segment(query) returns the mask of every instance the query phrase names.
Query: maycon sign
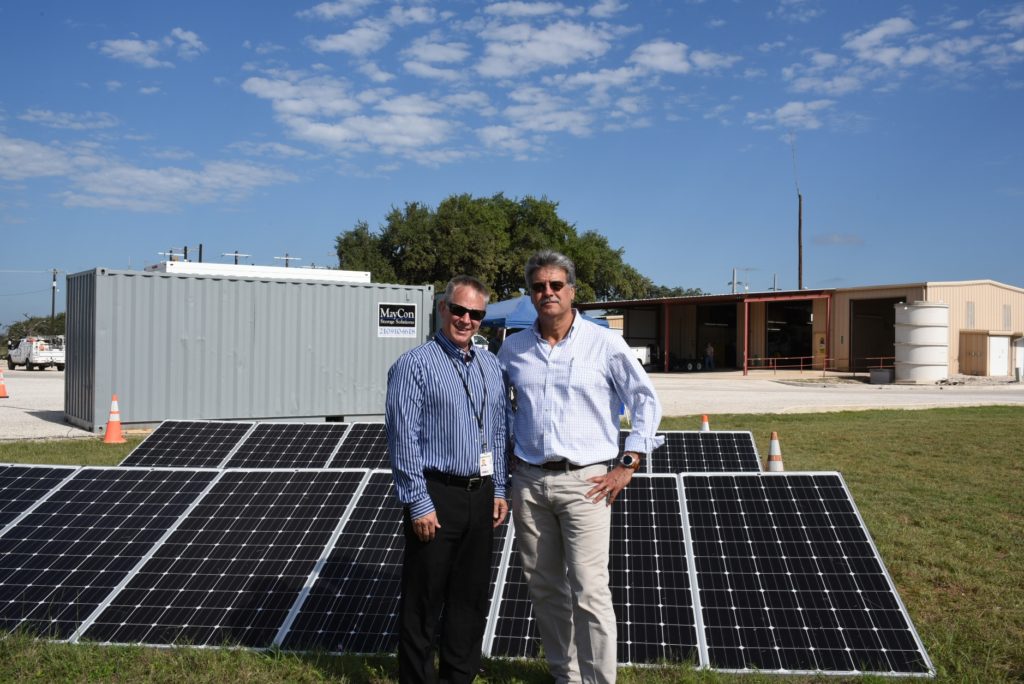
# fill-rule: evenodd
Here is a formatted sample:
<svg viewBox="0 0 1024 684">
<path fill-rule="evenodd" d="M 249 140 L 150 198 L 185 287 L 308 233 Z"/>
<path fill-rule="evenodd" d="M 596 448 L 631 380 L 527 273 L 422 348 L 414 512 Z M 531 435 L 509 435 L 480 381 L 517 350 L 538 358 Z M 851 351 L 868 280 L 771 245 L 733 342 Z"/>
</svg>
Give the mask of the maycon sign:
<svg viewBox="0 0 1024 684">
<path fill-rule="evenodd" d="M 377 337 L 392 337 L 415 338 L 417 327 L 417 305 L 413 303 L 378 303 L 377 307 L 378 313 Z"/>
</svg>

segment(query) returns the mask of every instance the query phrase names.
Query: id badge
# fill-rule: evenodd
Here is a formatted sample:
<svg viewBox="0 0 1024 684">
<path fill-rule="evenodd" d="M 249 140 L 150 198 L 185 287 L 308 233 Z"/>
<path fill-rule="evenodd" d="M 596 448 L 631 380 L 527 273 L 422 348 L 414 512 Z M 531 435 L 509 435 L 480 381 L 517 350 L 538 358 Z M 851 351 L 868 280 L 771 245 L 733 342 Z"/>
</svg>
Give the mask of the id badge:
<svg viewBox="0 0 1024 684">
<path fill-rule="evenodd" d="M 493 453 L 490 451 L 485 451 L 480 454 L 480 476 L 484 477 L 493 475 Z"/>
</svg>

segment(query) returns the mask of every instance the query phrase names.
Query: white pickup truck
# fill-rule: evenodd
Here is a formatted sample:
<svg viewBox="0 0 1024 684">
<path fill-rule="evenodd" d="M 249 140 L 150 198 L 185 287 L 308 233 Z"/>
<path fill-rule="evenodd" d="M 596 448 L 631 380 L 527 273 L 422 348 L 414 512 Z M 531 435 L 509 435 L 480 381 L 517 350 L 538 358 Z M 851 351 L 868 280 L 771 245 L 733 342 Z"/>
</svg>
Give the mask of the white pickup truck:
<svg viewBox="0 0 1024 684">
<path fill-rule="evenodd" d="M 29 370 L 38 369 L 42 370 L 50 366 L 55 366 L 58 371 L 63 371 L 65 367 L 64 335 L 48 337 L 35 336 L 23 338 L 18 345 L 9 350 L 7 360 L 7 366 L 9 370 L 13 370 L 19 365 L 24 366 Z"/>
</svg>

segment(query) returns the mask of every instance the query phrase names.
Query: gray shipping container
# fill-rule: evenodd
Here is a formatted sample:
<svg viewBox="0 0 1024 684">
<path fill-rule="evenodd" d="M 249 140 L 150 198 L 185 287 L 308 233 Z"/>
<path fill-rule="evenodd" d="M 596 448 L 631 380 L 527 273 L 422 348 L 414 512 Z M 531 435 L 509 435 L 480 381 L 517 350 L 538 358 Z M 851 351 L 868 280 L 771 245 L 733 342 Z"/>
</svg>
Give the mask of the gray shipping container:
<svg viewBox="0 0 1024 684">
<path fill-rule="evenodd" d="M 432 329 L 433 287 L 367 283 L 307 282 L 222 276 L 180 275 L 99 268 L 67 276 L 67 353 L 65 379 L 65 420 L 94 432 L 106 427 L 112 395 L 117 394 L 123 425 L 152 425 L 166 419 L 355 419 L 383 415 L 387 370 L 400 354 L 426 340 Z"/>
</svg>

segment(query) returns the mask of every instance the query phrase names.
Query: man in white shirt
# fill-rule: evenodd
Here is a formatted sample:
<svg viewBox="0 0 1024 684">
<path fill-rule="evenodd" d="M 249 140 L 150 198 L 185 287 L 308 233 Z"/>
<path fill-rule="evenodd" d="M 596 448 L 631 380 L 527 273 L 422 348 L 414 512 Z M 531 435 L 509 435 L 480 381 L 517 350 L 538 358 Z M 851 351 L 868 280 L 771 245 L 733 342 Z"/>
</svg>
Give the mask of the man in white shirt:
<svg viewBox="0 0 1024 684">
<path fill-rule="evenodd" d="M 515 532 L 538 626 L 550 670 L 557 682 L 615 682 L 617 661 L 616 620 L 608 581 L 611 505 L 629 483 L 642 458 L 663 441 L 655 435 L 662 412 L 653 386 L 621 337 L 583 318 L 572 306 L 575 290 L 575 269 L 571 259 L 547 249 L 532 256 L 525 265 L 526 287 L 539 316 L 534 326 L 508 337 L 498 353 L 514 392 L 514 451 L 511 495 Z M 628 406 L 633 428 L 626 442 L 624 456 L 609 470 L 608 463 L 618 457 L 619 405 Z"/>
</svg>

